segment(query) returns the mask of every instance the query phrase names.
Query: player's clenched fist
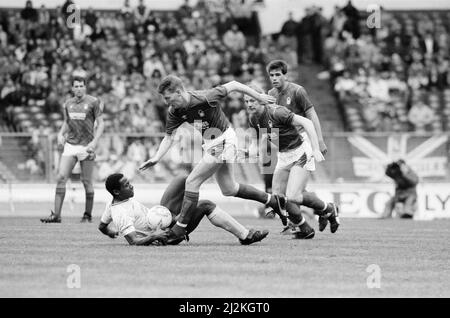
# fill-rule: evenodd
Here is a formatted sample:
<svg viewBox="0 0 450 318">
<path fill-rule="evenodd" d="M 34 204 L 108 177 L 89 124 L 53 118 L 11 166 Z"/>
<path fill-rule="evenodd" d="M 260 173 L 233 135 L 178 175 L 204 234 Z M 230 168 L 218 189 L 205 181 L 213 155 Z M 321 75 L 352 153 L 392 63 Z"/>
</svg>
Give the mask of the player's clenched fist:
<svg viewBox="0 0 450 318">
<path fill-rule="evenodd" d="M 150 158 L 150 159 L 143 163 L 139 168 L 139 170 L 145 170 L 157 164 L 158 162 L 159 161 L 153 158 Z"/>
</svg>

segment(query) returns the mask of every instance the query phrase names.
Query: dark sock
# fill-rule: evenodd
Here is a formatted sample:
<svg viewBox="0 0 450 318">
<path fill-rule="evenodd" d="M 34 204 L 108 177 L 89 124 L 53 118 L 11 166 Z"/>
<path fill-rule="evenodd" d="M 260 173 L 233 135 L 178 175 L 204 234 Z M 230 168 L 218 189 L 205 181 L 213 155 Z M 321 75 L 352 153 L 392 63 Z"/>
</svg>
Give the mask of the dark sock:
<svg viewBox="0 0 450 318">
<path fill-rule="evenodd" d="M 289 217 L 288 217 L 290 221 L 294 224 L 299 224 L 302 220 L 302 218 L 296 215 L 289 215 Z"/>
<path fill-rule="evenodd" d="M 190 221 L 193 216 L 194 212 L 197 207 L 198 202 L 199 198 L 199 194 L 200 193 L 196 192 L 185 191 L 182 205 L 180 215 L 178 219 L 177 223 L 185 225 L 188 225 Z"/>
<path fill-rule="evenodd" d="M 194 211 L 189 223 L 186 228 L 187 235 L 188 234 L 189 234 L 196 229 L 200 222 L 203 218 L 205 215 L 204 211 L 201 209 L 200 209 L 197 207 Z"/>
<path fill-rule="evenodd" d="M 264 174 L 265 190 L 265 192 L 270 193 L 272 193 L 272 186 L 273 174 Z"/>
<path fill-rule="evenodd" d="M 85 208 L 85 213 L 89 215 L 90 217 L 92 214 L 92 212 L 94 200 L 94 193 L 93 192 L 87 193 L 86 194 L 85 199 L 86 197 Z"/>
<path fill-rule="evenodd" d="M 259 190 L 252 186 L 243 184 L 239 184 L 239 189 L 235 197 L 252 200 L 260 202 L 264 204 L 266 203 L 268 198 L 268 194 L 264 192 Z M 270 201 L 273 201 L 273 197 L 272 200 Z"/>
<path fill-rule="evenodd" d="M 289 219 L 295 224 L 298 224 L 304 220 L 304 218 L 298 205 L 294 203 L 288 201 L 286 205 L 286 209 L 289 215 Z"/>
<path fill-rule="evenodd" d="M 60 217 L 61 213 L 61 211 L 65 196 L 66 192 L 66 188 L 59 188 L 59 187 L 56 189 L 55 198 L 54 212 L 57 217 Z"/>
<path fill-rule="evenodd" d="M 314 193 L 308 192 L 304 192 L 302 193 L 303 197 L 302 205 L 309 207 L 313 209 L 317 212 L 316 214 L 321 215 L 320 213 L 326 214 L 327 213 L 328 205 L 323 201 L 317 197 Z"/>
<path fill-rule="evenodd" d="M 329 213 L 333 211 L 333 205 L 330 203 L 326 203 L 326 209 L 324 210 L 314 210 L 314 214 L 320 216 L 325 216 Z"/>
</svg>

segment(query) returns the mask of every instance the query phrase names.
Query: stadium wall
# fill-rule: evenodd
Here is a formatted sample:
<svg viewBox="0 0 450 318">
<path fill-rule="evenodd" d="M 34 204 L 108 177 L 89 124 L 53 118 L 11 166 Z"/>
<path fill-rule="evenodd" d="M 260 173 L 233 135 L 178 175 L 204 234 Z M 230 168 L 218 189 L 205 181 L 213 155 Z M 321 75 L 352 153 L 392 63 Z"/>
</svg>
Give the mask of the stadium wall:
<svg viewBox="0 0 450 318">
<path fill-rule="evenodd" d="M 387 183 L 372 184 L 368 183 L 347 183 L 345 184 L 311 184 L 308 189 L 315 192 L 326 201 L 333 201 L 340 205 L 341 216 L 353 218 L 377 218 L 382 214 L 385 204 L 395 190 L 393 184 Z M 11 210 L 11 204 L 16 205 L 23 203 L 52 206 L 54 197 L 54 186 L 47 184 L 14 184 L 9 187 L 5 185 L 0 186 L 0 216 L 37 216 L 42 214 L 42 210 L 38 211 L 25 211 L 16 209 L 14 214 Z M 419 184 L 418 189 L 418 201 L 419 211 L 415 218 L 422 220 L 437 218 L 450 218 L 450 183 Z M 246 201 L 236 198 L 224 197 L 216 184 L 209 184 L 202 187 L 201 192 L 201 199 L 210 199 L 225 208 L 233 216 L 258 216 L 258 204 L 250 201 Z M 158 204 L 167 185 L 163 184 L 146 185 L 141 183 L 135 190 L 135 198 L 146 205 L 150 206 Z M 68 184 L 65 204 L 84 204 L 84 190 L 81 184 Z M 102 184 L 97 184 L 95 198 L 97 205 L 100 201 L 102 205 L 110 201 L 111 197 Z M 258 189 L 263 189 L 263 185 L 255 185 Z M 94 214 L 99 216 L 102 211 L 95 211 Z"/>
</svg>

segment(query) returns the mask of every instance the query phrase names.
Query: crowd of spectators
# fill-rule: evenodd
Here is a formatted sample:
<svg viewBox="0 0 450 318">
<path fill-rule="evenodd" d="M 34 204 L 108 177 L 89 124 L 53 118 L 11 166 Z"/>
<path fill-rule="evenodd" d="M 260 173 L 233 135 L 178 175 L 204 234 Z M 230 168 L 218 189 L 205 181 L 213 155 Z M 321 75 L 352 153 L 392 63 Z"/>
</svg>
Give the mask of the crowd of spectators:
<svg viewBox="0 0 450 318">
<path fill-rule="evenodd" d="M 450 12 L 422 13 L 393 13 L 381 11 L 380 28 L 367 28 L 365 17 L 358 20 L 360 24 L 357 32 L 351 30 L 346 26 L 354 24 L 348 22 L 350 18 L 345 8 L 337 7 L 331 22 L 332 27 L 324 42 L 324 61 L 333 82 L 335 92 L 344 108 L 355 108 L 361 116 L 364 127 L 357 127 L 364 131 L 412 131 L 421 132 L 432 131 L 437 132 L 442 131 L 443 123 L 439 115 L 440 110 L 439 95 L 442 91 L 449 89 L 450 79 L 449 65 L 450 57 Z"/>
<path fill-rule="evenodd" d="M 29 132 L 42 131 L 49 132 L 58 130 L 63 121 L 54 114 L 60 114 L 63 101 L 70 96 L 70 79 L 74 76 L 84 76 L 87 80 L 87 93 L 102 98 L 105 106 L 104 112 L 106 132 L 149 135 L 163 132 L 167 109 L 156 89 L 160 81 L 166 74 L 175 73 L 184 80 L 188 89 L 205 89 L 233 79 L 245 82 L 254 81 L 265 87 L 264 66 L 273 47 L 261 48 L 250 0 L 247 6 L 242 6 L 242 1 L 230 0 L 222 3 L 201 1 L 191 7 L 188 0 L 176 11 L 154 11 L 142 0 L 133 4 L 126 0 L 120 10 L 111 11 L 81 10 L 79 15 L 70 10 L 71 0 L 67 0 L 61 7 L 49 9 L 43 5 L 37 10 L 29 0 L 23 10 L 0 10 L 0 112 L 13 130 Z M 157 142 L 148 138 L 131 140 L 127 137 L 115 136 L 101 144 L 110 145 L 101 151 L 98 170 L 106 171 L 123 161 L 126 169 L 131 170 L 129 162 L 143 162 L 156 148 Z M 21 106 L 26 113 L 31 108 L 39 108 L 46 116 L 47 121 L 37 120 L 33 117 L 23 127 L 11 118 L 11 108 Z M 228 98 L 224 107 L 232 122 L 242 123 L 243 110 L 242 97 L 233 95 Z M 102 162 L 101 157 L 117 157 L 117 162 L 110 161 Z M 160 175 L 169 174 L 173 169 L 168 169 Z"/>
</svg>

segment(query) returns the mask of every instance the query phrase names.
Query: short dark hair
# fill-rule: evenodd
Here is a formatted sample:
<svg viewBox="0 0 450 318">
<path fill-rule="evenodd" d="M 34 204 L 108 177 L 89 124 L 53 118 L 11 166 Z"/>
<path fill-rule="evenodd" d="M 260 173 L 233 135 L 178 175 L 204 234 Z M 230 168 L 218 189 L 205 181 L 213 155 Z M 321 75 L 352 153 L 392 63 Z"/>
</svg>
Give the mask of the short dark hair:
<svg viewBox="0 0 450 318">
<path fill-rule="evenodd" d="M 288 65 L 285 61 L 281 60 L 274 60 L 270 62 L 269 63 L 266 68 L 267 73 L 268 73 L 273 70 L 277 69 L 281 69 L 282 74 L 284 75 L 287 73 L 288 69 Z"/>
<path fill-rule="evenodd" d="M 71 83 L 73 87 L 75 81 L 79 82 L 83 82 L 84 85 L 86 85 L 86 78 L 79 76 L 75 76 L 74 78 L 73 76 Z"/>
<path fill-rule="evenodd" d="M 120 190 L 121 187 L 120 180 L 125 176 L 121 173 L 115 173 L 108 176 L 105 182 L 105 186 L 107 190 L 113 197 L 115 196 L 113 192 L 115 190 Z"/>
<path fill-rule="evenodd" d="M 164 92 L 168 90 L 168 91 L 173 92 L 177 89 L 184 89 L 183 83 L 181 79 L 179 77 L 172 75 L 167 75 L 162 81 L 159 85 L 158 88 L 158 93 L 160 94 L 164 94 Z"/>
</svg>

